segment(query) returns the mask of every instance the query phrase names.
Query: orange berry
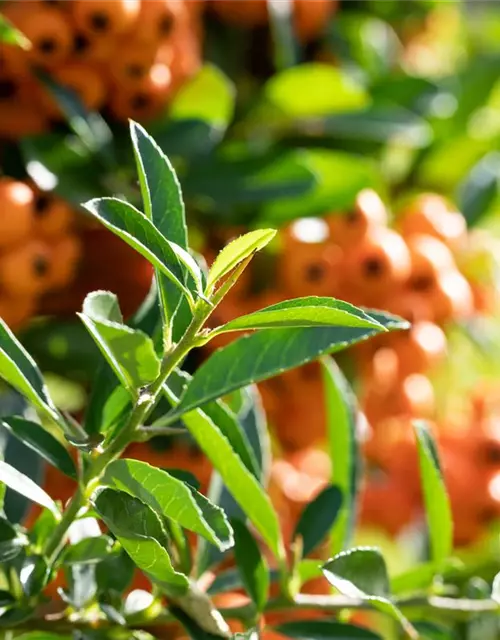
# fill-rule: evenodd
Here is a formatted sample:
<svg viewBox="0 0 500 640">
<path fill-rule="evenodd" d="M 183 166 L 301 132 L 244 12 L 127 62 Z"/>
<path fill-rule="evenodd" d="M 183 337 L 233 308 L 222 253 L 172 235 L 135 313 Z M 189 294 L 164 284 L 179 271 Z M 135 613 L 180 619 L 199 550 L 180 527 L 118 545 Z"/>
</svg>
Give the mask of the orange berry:
<svg viewBox="0 0 500 640">
<path fill-rule="evenodd" d="M 380 295 L 391 290 L 406 279 L 410 272 L 410 255 L 407 245 L 401 236 L 392 230 L 381 227 L 372 229 L 364 239 L 347 254 L 345 262 L 345 274 L 348 287 L 353 287 L 369 304 L 376 303 L 380 300 Z"/>
<path fill-rule="evenodd" d="M 51 270 L 50 251 L 46 245 L 38 241 L 30 241 L 15 249 L 3 254 L 0 259 L 0 286 L 8 293 L 12 295 L 23 295 L 30 296 L 40 294 L 46 289 Z"/>
<path fill-rule="evenodd" d="M 34 210 L 34 231 L 36 235 L 45 239 L 49 239 L 64 234 L 71 225 L 73 217 L 73 212 L 71 208 L 65 201 L 47 193 L 41 193 L 35 197 Z"/>
<path fill-rule="evenodd" d="M 445 322 L 451 320 L 457 320 L 469 317 L 473 314 L 474 308 L 474 301 L 471 288 L 465 277 L 459 271 L 451 271 L 442 275 L 437 282 L 435 289 L 430 299 L 433 310 L 434 320 L 439 323 Z"/>
<path fill-rule="evenodd" d="M 107 63 L 114 55 L 116 44 L 114 38 L 102 38 L 78 31 L 73 35 L 72 52 L 72 59 L 76 62 L 103 62 Z"/>
<path fill-rule="evenodd" d="M 59 289 L 69 284 L 72 280 L 75 274 L 77 264 L 81 254 L 81 248 L 80 243 L 76 236 L 70 235 L 60 236 L 53 241 L 51 245 L 51 266 L 50 275 L 48 280 L 47 287 L 51 289 Z"/>
<path fill-rule="evenodd" d="M 339 247 L 323 243 L 304 243 L 296 241 L 288 245 L 278 265 L 278 279 L 280 287 L 286 294 L 294 297 L 310 295 L 317 296 L 333 296 L 339 289 L 342 253 Z"/>
<path fill-rule="evenodd" d="M 139 18 L 140 30 L 139 38 L 143 38 L 155 42 L 169 38 L 178 24 L 180 20 L 187 18 L 184 4 L 175 0 L 142 0 Z"/>
<path fill-rule="evenodd" d="M 172 76 L 168 66 L 161 64 L 155 64 L 149 71 L 147 76 L 134 88 L 117 87 L 111 98 L 110 108 L 113 116 L 119 120 L 125 121 L 129 118 L 141 121 L 148 120 L 160 114 L 165 107 L 170 97 Z"/>
<path fill-rule="evenodd" d="M 394 346 L 398 359 L 398 368 L 399 374 L 404 376 L 414 373 L 422 373 L 435 366 L 443 360 L 446 354 L 447 344 L 446 337 L 442 329 L 437 325 L 431 322 L 424 321 L 414 323 L 410 330 L 398 334 L 394 334 Z"/>
<path fill-rule="evenodd" d="M 330 18 L 334 12 L 338 4 L 338 0 L 316 0 L 314 3 L 309 0 L 295 0 L 294 7 L 294 20 L 296 27 L 297 34 L 301 40 L 309 40 L 318 36 L 327 26 Z"/>
<path fill-rule="evenodd" d="M 139 39 L 137 40 L 125 36 L 123 42 L 120 42 L 117 47 L 117 55 L 110 59 L 109 70 L 110 78 L 120 87 L 129 87 L 134 88 L 146 79 L 155 61 L 156 48 L 150 43 L 144 42 Z"/>
<path fill-rule="evenodd" d="M 437 278 L 443 273 L 456 269 L 456 265 L 452 254 L 446 245 L 439 240 L 429 235 L 417 234 L 407 239 L 407 243 L 411 256 L 411 272 L 409 284 L 410 289 L 417 292 L 426 292 L 432 289 Z"/>
<path fill-rule="evenodd" d="M 73 33 L 71 25 L 64 14 L 58 8 L 31 3 L 15 3 L 7 6 L 5 11 L 6 15 L 19 30 L 23 32 L 30 41 L 32 46 L 26 55 L 34 62 L 46 66 L 52 66 L 65 60 L 71 52 L 73 41 Z"/>
<path fill-rule="evenodd" d="M 32 228 L 33 218 L 33 207 L 34 197 L 33 192 L 29 186 L 22 182 L 13 180 L 9 178 L 0 178 L 0 248 L 7 247 L 22 241 L 30 234 Z"/>
<path fill-rule="evenodd" d="M 5 43 L 0 43 L 0 76 L 5 77 L 7 74 L 13 78 L 18 78 L 22 76 L 26 76 L 30 74 L 30 71 L 27 56 L 23 49 L 17 46 L 9 45 Z"/>
<path fill-rule="evenodd" d="M 467 227 L 465 219 L 461 213 L 450 210 L 445 200 L 437 194 L 424 194 L 418 198 L 403 214 L 401 222 L 401 230 L 404 236 L 408 236 L 416 234 L 427 234 L 436 237 L 453 250 L 457 250 L 463 245 L 467 232 Z"/>
<path fill-rule="evenodd" d="M 370 229 L 387 225 L 387 212 L 384 204 L 376 192 L 370 189 L 365 189 L 360 192 L 357 197 L 353 209 L 349 212 L 345 214 L 332 214 L 326 217 L 329 228 L 332 241 L 343 246 L 351 246 L 359 242 L 363 239 Z"/>
<path fill-rule="evenodd" d="M 140 11 L 141 4 L 140 0 L 114 0 L 111 2 L 108 0 L 74 0 L 71 7 L 76 25 L 82 32 L 91 36 L 108 37 L 122 33 L 133 26 L 137 19 Z"/>
<path fill-rule="evenodd" d="M 11 329 L 15 330 L 19 328 L 29 320 L 33 315 L 35 311 L 36 303 L 34 298 L 29 296 L 22 296 L 22 297 L 13 295 L 9 296 L 2 294 L 0 296 L 0 317 L 8 324 Z"/>
</svg>

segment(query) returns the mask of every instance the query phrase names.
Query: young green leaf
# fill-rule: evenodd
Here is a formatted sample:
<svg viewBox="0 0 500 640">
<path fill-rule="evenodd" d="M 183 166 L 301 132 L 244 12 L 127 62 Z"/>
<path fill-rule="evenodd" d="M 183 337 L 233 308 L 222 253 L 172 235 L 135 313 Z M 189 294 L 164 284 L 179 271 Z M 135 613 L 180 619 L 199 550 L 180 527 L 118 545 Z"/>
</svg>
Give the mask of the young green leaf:
<svg viewBox="0 0 500 640">
<path fill-rule="evenodd" d="M 264 229 L 250 232 L 239 237 L 228 244 L 217 256 L 209 272 L 207 282 L 207 289 L 211 289 L 218 281 L 229 273 L 241 262 L 255 252 L 261 249 L 265 246 L 274 238 L 276 231 L 272 229 Z"/>
<path fill-rule="evenodd" d="M 194 304 L 193 296 L 190 290 L 184 282 L 184 269 L 180 262 L 186 255 L 186 251 L 164 238 L 149 219 L 132 205 L 114 198 L 103 198 L 92 200 L 82 205 L 107 228 L 118 236 L 142 255 L 184 293 L 190 304 Z M 192 263 L 190 268 L 194 269 Z M 198 279 L 201 281 L 201 274 Z"/>
<path fill-rule="evenodd" d="M 269 574 L 269 569 L 254 538 L 247 528 L 244 523 L 239 520 L 232 520 L 231 523 L 233 527 L 235 542 L 235 547 L 234 552 L 237 565 L 240 572 L 245 589 L 253 601 L 258 612 L 263 611 L 265 605 L 268 597 L 270 581 Z"/>
<path fill-rule="evenodd" d="M 379 333 L 384 328 L 334 327 L 310 327 L 306 328 L 267 329 L 241 337 L 212 354 L 197 370 L 192 381 L 171 417 L 179 416 L 183 413 L 229 393 L 234 390 L 268 378 L 313 360 L 326 353 L 336 352 Z"/>
<path fill-rule="evenodd" d="M 329 640 L 334 638 L 337 640 L 382 640 L 382 637 L 369 629 L 332 620 L 308 620 L 300 621 L 283 622 L 274 628 L 277 632 L 289 638 L 295 638 L 299 640 Z"/>
<path fill-rule="evenodd" d="M 450 504 L 439 464 L 436 447 L 429 429 L 423 422 L 415 422 L 414 427 L 417 443 L 424 501 L 429 532 L 432 560 L 438 563 L 445 561 L 451 554 L 453 547 L 453 522 Z"/>
<path fill-rule="evenodd" d="M 401 625 L 408 637 L 414 640 L 418 640 L 419 635 L 414 628 L 395 605 L 388 599 L 389 591 L 389 579 L 385 562 L 379 550 L 371 547 L 359 547 L 338 554 L 323 566 L 323 573 L 332 586 L 342 594 L 351 598 L 360 598 L 371 604 L 375 609 L 397 621 Z"/>
<path fill-rule="evenodd" d="M 63 423 L 62 418 L 53 404 L 42 376 L 34 360 L 27 352 L 4 321 L 0 317 L 0 377 L 15 388 L 31 402 L 33 406 L 59 424 Z"/>
<path fill-rule="evenodd" d="M 187 231 L 184 206 L 180 185 L 174 170 L 167 157 L 156 143 L 140 125 L 131 121 L 130 130 L 141 190 L 144 210 L 146 216 L 160 232 L 164 238 L 176 243 L 181 249 L 188 250 Z M 169 322 L 173 322 L 183 296 L 182 292 L 156 268 L 156 276 L 161 303 L 165 318 Z M 187 284 L 187 272 L 181 281 Z"/>
<path fill-rule="evenodd" d="M 138 460 L 121 459 L 111 463 L 106 470 L 103 481 L 111 487 L 123 491 L 140 500 L 157 512 L 167 518 L 179 523 L 183 527 L 199 534 L 221 549 L 232 547 L 233 538 L 231 529 L 223 511 L 198 492 L 180 480 L 170 475 L 165 471 Z"/>
<path fill-rule="evenodd" d="M 92 498 L 93 506 L 111 532 L 119 541 L 125 550 L 139 568 L 170 595 L 181 595 L 185 593 L 189 584 L 188 578 L 183 574 L 176 571 L 166 550 L 167 536 L 159 517 L 148 505 L 124 492 L 108 489 L 100 489 Z"/>
<path fill-rule="evenodd" d="M 18 417 L 7 417 L 2 419 L 1 423 L 12 435 L 38 454 L 57 469 L 69 477 L 76 479 L 77 475 L 74 463 L 66 448 L 53 436 L 40 425 L 31 421 Z"/>
<path fill-rule="evenodd" d="M 65 565 L 82 564 L 95 564 L 109 557 L 112 551 L 113 541 L 109 536 L 103 535 L 99 536 L 91 536 L 83 539 L 76 543 L 66 547 L 62 557 L 62 561 Z"/>
<path fill-rule="evenodd" d="M 310 502 L 305 507 L 296 525 L 293 537 L 295 538 L 299 536 L 302 538 L 302 554 L 304 558 L 311 553 L 324 539 L 328 534 L 335 522 L 340 512 L 342 501 L 342 493 L 338 486 L 334 485 L 329 485 L 324 489 Z"/>
<path fill-rule="evenodd" d="M 31 49 L 31 44 L 28 38 L 11 24 L 9 20 L 4 16 L 0 14 L 0 42 L 10 45 L 22 47 L 20 48 L 27 50 Z"/>
<path fill-rule="evenodd" d="M 289 300 L 275 304 L 250 314 L 241 316 L 214 330 L 212 334 L 213 336 L 229 332 L 256 329 L 334 326 L 361 327 L 370 327 L 384 330 L 380 324 L 361 310 L 350 304 L 336 299 L 324 297 L 308 297 Z"/>
<path fill-rule="evenodd" d="M 278 558 L 282 555 L 283 549 L 279 524 L 277 516 L 266 493 L 255 477 L 246 467 L 226 436 L 222 433 L 212 419 L 201 408 L 183 414 L 182 418 L 192 436 L 218 472 L 232 495 L 273 552 Z M 174 406 L 178 401 L 178 396 L 165 384 L 164 391 L 168 399 Z"/>
<path fill-rule="evenodd" d="M 61 515 L 57 506 L 50 496 L 32 480 L 4 461 L 0 460 L 0 484 L 4 484 L 14 491 L 22 495 L 28 499 L 52 511 L 58 521 Z"/>
<path fill-rule="evenodd" d="M 342 496 L 342 502 L 340 511 L 331 532 L 331 549 L 334 554 L 338 553 L 348 546 L 352 536 L 355 525 L 357 493 L 359 470 L 359 457 L 356 433 L 356 399 L 340 369 L 332 358 L 326 357 L 321 360 L 323 372 L 323 381 L 325 390 L 327 427 L 330 457 L 332 461 L 332 482 L 340 489 Z"/>
<path fill-rule="evenodd" d="M 97 291 L 89 294 L 85 299 L 83 306 L 83 311 L 79 316 L 118 378 L 131 395 L 135 396 L 139 388 L 151 382 L 158 376 L 160 369 L 160 362 L 156 354 L 153 343 L 149 337 L 120 323 L 121 316 L 115 295 L 108 292 Z"/>
<path fill-rule="evenodd" d="M 138 123 L 130 121 L 130 131 L 141 188 L 145 214 L 163 236 L 186 250 L 188 249 L 188 235 L 185 214 L 185 210 L 179 181 L 173 168 L 168 158 L 150 135 Z"/>
</svg>

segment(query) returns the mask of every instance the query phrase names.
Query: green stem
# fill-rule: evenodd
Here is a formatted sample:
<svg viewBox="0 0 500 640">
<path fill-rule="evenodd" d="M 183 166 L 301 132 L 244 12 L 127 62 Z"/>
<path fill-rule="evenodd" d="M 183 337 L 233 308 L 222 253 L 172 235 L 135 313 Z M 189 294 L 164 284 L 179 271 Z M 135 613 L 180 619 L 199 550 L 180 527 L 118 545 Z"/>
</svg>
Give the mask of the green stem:
<svg viewBox="0 0 500 640">
<path fill-rule="evenodd" d="M 162 387 L 172 372 L 184 359 L 195 343 L 198 332 L 202 327 L 211 311 L 210 305 L 200 299 L 192 321 L 185 334 L 181 339 L 164 358 L 159 376 L 146 391 L 141 394 L 131 414 L 128 422 L 109 443 L 105 449 L 95 457 L 88 469 L 83 482 L 84 487 L 76 492 L 68 504 L 61 520 L 48 540 L 45 549 L 45 555 L 52 563 L 63 545 L 67 531 L 81 509 L 88 504 L 88 499 L 95 488 L 102 473 L 111 462 L 120 457 L 129 444 L 133 441 L 136 435 L 157 403 L 162 392 Z"/>
</svg>

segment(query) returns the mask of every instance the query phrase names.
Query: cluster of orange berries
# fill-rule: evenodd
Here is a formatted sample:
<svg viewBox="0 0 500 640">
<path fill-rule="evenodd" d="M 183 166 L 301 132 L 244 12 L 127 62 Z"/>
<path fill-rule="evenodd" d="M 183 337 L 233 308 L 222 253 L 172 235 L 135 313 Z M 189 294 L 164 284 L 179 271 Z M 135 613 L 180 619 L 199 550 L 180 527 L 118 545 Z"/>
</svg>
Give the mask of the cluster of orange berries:
<svg viewBox="0 0 500 640">
<path fill-rule="evenodd" d="M 62 116 L 58 103 L 37 78 L 37 70 L 49 73 L 55 82 L 77 94 L 85 106 L 91 110 L 106 109 L 112 118 L 123 121 L 127 119 L 146 120 L 160 114 L 179 86 L 198 69 L 200 62 L 200 29 L 198 23 L 198 2 L 179 0 L 79 0 L 53 2 L 46 0 L 17 0 L 2 4 L 2 12 L 32 43 L 28 51 L 4 43 L 0 44 L 0 135 L 11 138 L 43 132 Z"/>
<path fill-rule="evenodd" d="M 387 209 L 373 190 L 365 190 L 359 193 L 352 211 L 345 215 L 331 214 L 322 219 L 297 220 L 282 231 L 274 284 L 257 294 L 251 272 L 245 276 L 216 311 L 212 320 L 215 325 L 242 314 L 287 298 L 311 295 L 336 297 L 360 306 L 385 310 L 406 318 L 412 322 L 411 330 L 379 336 L 351 350 L 358 396 L 365 426 L 365 451 L 369 467 L 378 469 L 370 474 L 363 493 L 361 516 L 363 522 L 381 527 L 391 534 L 398 533 L 421 513 L 418 466 L 411 427 L 412 418 L 435 419 L 434 388 L 428 375 L 447 357 L 446 325 L 489 311 L 497 294 L 493 283 L 474 282 L 464 275 L 462 266 L 471 240 L 464 217 L 439 196 L 431 194 L 419 196 L 397 216 L 393 227 L 389 229 Z M 303 507 L 331 478 L 329 457 L 322 449 L 325 438 L 325 401 L 320 366 L 312 363 L 262 383 L 260 388 L 271 425 L 282 452 L 273 467 L 275 503 L 280 505 L 284 520 L 291 528 Z M 465 459 L 468 447 L 462 433 L 447 432 L 440 440 L 444 453 L 449 483 L 475 480 L 474 465 L 450 462 L 461 456 Z M 452 502 L 457 522 L 456 542 L 462 544 L 472 541 L 469 516 L 459 501 L 454 499 L 452 489 Z M 231 334 L 219 337 L 214 347 L 234 338 Z M 413 462 L 403 461 L 405 446 Z M 259 279 L 257 263 L 254 279 Z M 268 278 L 271 270 L 264 264 Z M 481 494 L 486 501 L 486 488 Z"/>
<path fill-rule="evenodd" d="M 317 36 L 325 26 L 337 7 L 339 0 L 293 0 L 292 4 L 293 20 L 296 33 L 301 40 L 309 40 Z M 218 0 L 209 4 L 220 18 L 228 23 L 244 27 L 251 27 L 263 25 L 268 21 L 268 13 L 269 9 L 267 0 Z"/>
<path fill-rule="evenodd" d="M 38 191 L 27 184 L 4 176 L 0 181 L 0 315 L 14 330 L 22 325 L 35 313 L 42 297 L 50 291 L 56 291 L 67 285 L 73 278 L 80 253 L 80 243 L 73 230 L 74 216 L 70 207 L 62 200 L 52 195 Z"/>
</svg>

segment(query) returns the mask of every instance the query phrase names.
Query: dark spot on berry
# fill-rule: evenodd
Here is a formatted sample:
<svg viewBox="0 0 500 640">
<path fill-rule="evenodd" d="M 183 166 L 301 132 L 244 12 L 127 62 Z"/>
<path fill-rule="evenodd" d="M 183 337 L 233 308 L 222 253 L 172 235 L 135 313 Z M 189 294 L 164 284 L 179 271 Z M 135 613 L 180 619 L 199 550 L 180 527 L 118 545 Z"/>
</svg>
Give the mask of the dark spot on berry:
<svg viewBox="0 0 500 640">
<path fill-rule="evenodd" d="M 359 220 L 359 216 L 358 211 L 354 210 L 349 212 L 345 215 L 345 219 L 347 224 L 352 225 L 356 224 Z"/>
<path fill-rule="evenodd" d="M 42 277 L 47 274 L 49 266 L 47 259 L 43 256 L 37 256 L 34 261 L 33 266 L 34 272 L 36 276 Z"/>
<path fill-rule="evenodd" d="M 378 277 L 382 275 L 384 271 L 384 267 L 382 262 L 376 258 L 369 258 L 363 262 L 362 269 L 365 276 L 370 277 Z"/>
<path fill-rule="evenodd" d="M 131 78 L 135 78 L 138 79 L 144 76 L 145 74 L 145 69 L 142 65 L 138 64 L 131 64 L 125 67 L 125 74 Z"/>
<path fill-rule="evenodd" d="M 46 37 L 48 38 L 43 38 L 37 42 L 37 48 L 44 54 L 50 54 L 54 53 L 57 49 L 57 42 L 52 38 Z"/>
<path fill-rule="evenodd" d="M 486 464 L 496 466 L 500 464 L 500 445 L 493 443 L 488 443 L 485 448 L 483 453 Z"/>
<path fill-rule="evenodd" d="M 77 34 L 74 38 L 73 43 L 73 50 L 75 54 L 81 54 L 88 50 L 90 43 L 89 39 L 85 35 L 81 34 Z"/>
<path fill-rule="evenodd" d="M 170 34 L 174 25 L 174 20 L 173 16 L 169 14 L 164 14 L 159 23 L 159 29 L 160 35 L 165 36 Z"/>
<path fill-rule="evenodd" d="M 89 21 L 92 29 L 98 32 L 103 32 L 109 29 L 110 22 L 109 18 L 106 14 L 99 12 L 91 14 Z"/>
<path fill-rule="evenodd" d="M 13 97 L 17 94 L 18 88 L 15 82 L 11 80 L 4 80 L 0 82 L 0 99 L 8 99 Z"/>
<path fill-rule="evenodd" d="M 434 283 L 434 279 L 430 276 L 422 275 L 420 276 L 415 276 L 410 279 L 410 288 L 415 291 L 424 292 L 428 291 L 433 288 Z"/>
<path fill-rule="evenodd" d="M 322 264 L 316 263 L 317 264 L 312 264 L 307 267 L 305 273 L 305 277 L 306 281 L 311 282 L 319 282 L 324 278 L 325 274 L 325 269 Z"/>
<path fill-rule="evenodd" d="M 139 111 L 148 107 L 151 101 L 149 97 L 145 94 L 137 94 L 130 100 L 130 105 L 134 111 L 135 110 Z"/>
<path fill-rule="evenodd" d="M 35 201 L 35 212 L 37 216 L 42 217 L 47 213 L 51 200 L 50 196 L 46 195 L 47 194 L 42 194 L 37 197 Z"/>
</svg>

